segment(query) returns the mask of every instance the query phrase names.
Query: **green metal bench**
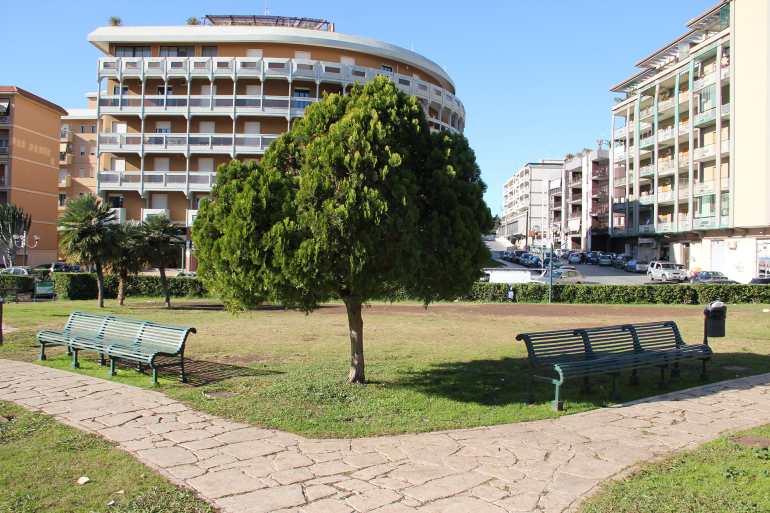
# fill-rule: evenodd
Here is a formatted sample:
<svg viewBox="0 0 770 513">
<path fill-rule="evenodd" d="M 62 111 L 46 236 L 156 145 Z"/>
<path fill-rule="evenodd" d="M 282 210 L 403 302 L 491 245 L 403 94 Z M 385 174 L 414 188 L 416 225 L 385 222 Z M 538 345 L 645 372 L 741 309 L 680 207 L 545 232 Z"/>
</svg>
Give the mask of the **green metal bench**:
<svg viewBox="0 0 770 513">
<path fill-rule="evenodd" d="M 180 369 L 180 381 L 186 382 L 184 371 L 184 350 L 186 339 L 190 333 L 197 333 L 195 328 L 86 312 L 74 311 L 70 316 L 64 328 L 60 331 L 44 330 L 38 333 L 36 337 L 41 346 L 40 361 L 45 360 L 45 345 L 65 345 L 69 354 L 74 354 L 72 368 L 79 368 L 78 352 L 84 350 L 100 353 L 100 364 L 105 365 L 105 355 L 110 359 L 110 369 L 109 376 L 115 376 L 115 359 L 119 358 L 136 361 L 138 370 L 143 371 L 142 365 L 147 364 L 153 371 L 153 384 L 157 385 L 157 369 L 177 365 Z M 179 357 L 179 362 L 159 363 L 155 362 L 157 357 Z"/>
<path fill-rule="evenodd" d="M 3 301 L 7 303 L 12 300 L 18 304 L 18 296 L 20 292 L 21 294 L 21 289 L 17 288 L 0 288 L 0 297 L 2 297 Z"/>
<path fill-rule="evenodd" d="M 534 378 L 545 380 L 555 385 L 555 398 L 552 404 L 553 411 L 561 411 L 563 407 L 560 387 L 567 378 L 584 377 L 581 393 L 590 394 L 589 376 L 600 374 L 610 374 L 613 383 L 610 399 L 619 401 L 620 397 L 616 381 L 622 370 L 631 370 L 630 384 L 638 385 L 637 368 L 657 366 L 662 370 L 658 389 L 665 390 L 668 386 L 665 380 L 665 369 L 672 364 L 671 377 L 679 377 L 679 362 L 688 359 L 702 360 L 703 368 L 700 379 L 707 380 L 706 363 L 713 352 L 707 344 L 688 345 L 684 342 L 674 321 L 639 324 L 629 324 L 605 327 L 553 331 L 519 334 L 515 339 L 524 341 L 527 348 L 530 371 L 525 398 L 527 404 L 534 404 L 532 384 Z M 554 371 L 557 377 L 545 377 L 534 374 L 542 371 Z"/>
</svg>

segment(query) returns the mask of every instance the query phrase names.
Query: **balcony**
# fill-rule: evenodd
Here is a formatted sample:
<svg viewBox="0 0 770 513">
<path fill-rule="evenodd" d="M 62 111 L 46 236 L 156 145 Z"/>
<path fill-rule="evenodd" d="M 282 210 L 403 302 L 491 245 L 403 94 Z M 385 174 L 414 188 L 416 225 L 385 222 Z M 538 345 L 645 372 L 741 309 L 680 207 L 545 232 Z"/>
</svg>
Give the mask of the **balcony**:
<svg viewBox="0 0 770 513">
<path fill-rule="evenodd" d="M 689 197 L 689 184 L 690 183 L 686 182 L 684 183 L 680 183 L 679 186 L 679 199 L 688 199 Z"/>
<path fill-rule="evenodd" d="M 728 140 L 726 140 L 721 142 L 721 153 L 728 153 L 730 150 L 730 141 Z"/>
<path fill-rule="evenodd" d="M 729 64 L 728 66 L 722 67 L 720 71 L 720 79 L 723 80 L 730 77 L 730 71 Z"/>
<path fill-rule="evenodd" d="M 662 232 L 669 232 L 674 231 L 674 224 L 671 222 L 659 222 L 658 225 L 657 231 Z"/>
<path fill-rule="evenodd" d="M 185 154 L 189 151 L 192 154 L 227 154 L 234 155 L 246 153 L 263 153 L 279 135 L 237 134 L 233 140 L 232 135 L 220 134 L 183 134 L 143 134 L 136 133 L 126 134 L 106 133 L 99 136 L 100 152 L 117 153 L 141 153 L 161 152 L 166 153 L 173 152 Z"/>
<path fill-rule="evenodd" d="M 149 216 L 158 215 L 164 215 L 170 219 L 170 209 L 146 209 L 142 208 L 141 211 L 141 219 L 143 223 Z"/>
<path fill-rule="evenodd" d="M 694 125 L 697 126 L 705 124 L 712 121 L 716 119 L 716 108 L 712 108 L 705 111 L 694 116 Z"/>
<path fill-rule="evenodd" d="M 640 169 L 639 177 L 642 178 L 648 177 L 654 175 L 654 165 L 652 164 L 648 164 L 650 165 L 642 166 Z"/>
<path fill-rule="evenodd" d="M 615 236 L 623 236 L 627 234 L 626 226 L 624 225 L 616 225 L 612 227 L 612 235 Z"/>
<path fill-rule="evenodd" d="M 191 191 L 208 192 L 216 182 L 216 172 L 201 171 L 181 172 L 153 171 L 147 170 L 143 171 L 101 171 L 98 176 L 99 191 L 161 191 L 165 190 L 186 192 Z"/>
<path fill-rule="evenodd" d="M 562 202 L 554 202 L 551 207 L 553 210 L 561 209 L 563 204 Z"/>
<path fill-rule="evenodd" d="M 124 208 L 113 208 L 109 210 L 117 215 L 116 216 L 113 221 L 113 223 L 123 223 L 127 221 L 126 209 Z"/>
<path fill-rule="evenodd" d="M 708 86 L 716 83 L 716 74 L 717 73 L 713 72 L 693 82 L 693 91 L 697 91 L 704 88 Z"/>
<path fill-rule="evenodd" d="M 71 165 L 73 160 L 72 154 L 68 154 L 64 152 L 60 152 L 60 156 L 59 163 L 60 166 L 65 165 Z"/>
<path fill-rule="evenodd" d="M 73 135 L 72 131 L 66 129 L 62 129 L 60 135 L 60 143 L 71 143 L 73 140 Z"/>
<path fill-rule="evenodd" d="M 71 186 L 71 178 L 69 174 L 68 174 L 64 177 L 59 179 L 59 187 L 62 188 L 67 188 Z"/>
<path fill-rule="evenodd" d="M 730 104 L 728 103 L 726 104 L 722 104 L 720 110 L 722 118 L 723 117 L 729 116 L 730 112 Z"/>
<path fill-rule="evenodd" d="M 698 217 L 693 220 L 693 227 L 695 230 L 704 229 L 712 229 L 717 227 L 716 216 L 710 216 L 708 217 Z"/>
<path fill-rule="evenodd" d="M 683 103 L 689 100 L 690 98 L 690 92 L 688 91 L 683 91 L 685 92 L 680 92 L 678 96 L 679 98 L 679 103 Z"/>
<path fill-rule="evenodd" d="M 197 216 L 198 210 L 196 209 L 187 209 L 186 214 L 186 226 L 188 227 L 192 227 L 195 219 Z"/>
<path fill-rule="evenodd" d="M 0 155 L 6 156 L 9 155 L 9 148 L 6 141 L 2 140 L 4 141 L 0 141 Z"/>
<path fill-rule="evenodd" d="M 627 127 L 622 127 L 615 130 L 614 130 L 613 134 L 613 138 L 615 139 L 619 139 L 625 137 L 627 133 Z"/>
<path fill-rule="evenodd" d="M 582 187 L 582 177 L 583 176 L 579 175 L 578 176 L 573 178 L 568 182 L 568 186 L 573 187 Z"/>
<path fill-rule="evenodd" d="M 618 162 L 626 159 L 626 154 L 625 150 L 619 151 L 616 150 L 614 154 L 614 162 Z"/>
<path fill-rule="evenodd" d="M 568 219 L 571 221 L 580 220 L 582 219 L 582 213 L 581 211 L 571 212 Z"/>
<path fill-rule="evenodd" d="M 638 229 L 638 233 L 654 233 L 654 226 L 650 224 L 642 224 L 644 225 L 639 225 Z"/>
<path fill-rule="evenodd" d="M 591 178 L 594 180 L 598 180 L 605 179 L 608 177 L 608 170 L 603 168 L 601 169 L 597 169 L 593 170 L 591 174 Z"/>
<path fill-rule="evenodd" d="M 663 101 L 659 101 L 658 106 L 658 112 L 661 112 L 675 105 L 676 102 L 674 97 L 672 97 L 668 99 Z"/>
<path fill-rule="evenodd" d="M 639 197 L 639 204 L 642 205 L 648 205 L 654 203 L 654 199 L 655 199 L 653 195 L 643 195 Z"/>
<path fill-rule="evenodd" d="M 680 218 L 678 225 L 679 227 L 679 231 L 689 231 L 690 229 L 690 221 L 685 216 L 684 218 Z"/>
<path fill-rule="evenodd" d="M 624 187 L 626 184 L 626 177 L 619 177 L 614 179 L 614 186 L 617 187 Z"/>
<path fill-rule="evenodd" d="M 569 198 L 569 202 L 574 203 L 578 202 L 582 202 L 582 193 L 573 193 Z"/>
<path fill-rule="evenodd" d="M 693 157 L 695 161 L 699 161 L 714 158 L 716 154 L 716 148 L 714 144 L 700 148 L 696 148 L 693 153 Z"/>
<path fill-rule="evenodd" d="M 608 196 L 608 189 L 605 185 L 600 188 L 593 188 L 591 191 L 591 197 L 594 198 L 603 198 L 607 196 Z"/>
<path fill-rule="evenodd" d="M 689 133 L 690 131 L 690 126 L 689 121 L 688 123 L 680 124 L 678 128 L 679 135 L 684 135 Z"/>
<path fill-rule="evenodd" d="M 0 116 L 0 125 L 3 125 L 10 124 L 10 117 L 8 116 Z"/>
<path fill-rule="evenodd" d="M 670 140 L 674 138 L 674 131 L 673 127 L 671 127 L 664 130 L 659 131 L 658 134 L 658 142 L 661 143 Z"/>
<path fill-rule="evenodd" d="M 555 195 L 560 195 L 562 191 L 562 189 L 561 187 L 558 187 L 550 189 L 550 193 L 552 196 Z"/>
<path fill-rule="evenodd" d="M 640 111 L 640 119 L 644 119 L 648 117 L 653 115 L 655 112 L 655 105 L 653 104 Z"/>
<path fill-rule="evenodd" d="M 674 192 L 672 191 L 668 191 L 666 192 L 658 193 L 658 201 L 659 203 L 666 202 L 673 202 L 674 198 Z"/>
<path fill-rule="evenodd" d="M 679 166 L 680 168 L 689 166 L 690 160 L 689 155 L 687 156 L 683 156 L 678 158 Z"/>
<path fill-rule="evenodd" d="M 591 217 L 596 217 L 609 214 L 609 210 L 606 205 L 604 206 L 592 208 L 590 209 L 589 213 Z"/>
<path fill-rule="evenodd" d="M 652 135 L 641 139 L 640 144 L 640 148 L 644 148 L 646 147 L 653 146 L 655 143 L 655 137 L 656 136 Z"/>
<path fill-rule="evenodd" d="M 675 171 L 674 159 L 668 159 L 659 161 L 658 166 L 658 176 L 660 177 L 674 174 L 676 170 Z"/>
<path fill-rule="evenodd" d="M 695 184 L 694 194 L 699 195 L 707 194 L 711 194 L 716 192 L 717 180 L 709 180 L 709 181 L 697 182 Z M 729 188 L 729 177 L 722 177 L 721 180 L 721 189 L 725 190 Z"/>
</svg>

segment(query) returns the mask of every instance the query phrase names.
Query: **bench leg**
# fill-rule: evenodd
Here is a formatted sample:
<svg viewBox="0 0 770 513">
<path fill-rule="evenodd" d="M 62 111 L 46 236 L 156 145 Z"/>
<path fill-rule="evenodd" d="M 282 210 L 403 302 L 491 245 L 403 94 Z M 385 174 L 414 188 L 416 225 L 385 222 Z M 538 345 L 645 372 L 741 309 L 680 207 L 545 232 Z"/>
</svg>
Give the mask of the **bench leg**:
<svg viewBox="0 0 770 513">
<path fill-rule="evenodd" d="M 100 353 L 100 366 L 104 366 L 106 362 L 105 359 L 104 354 L 102 353 Z"/>
<path fill-rule="evenodd" d="M 111 357 L 109 358 L 110 362 L 110 369 L 108 375 L 110 377 L 112 377 L 116 375 L 114 366 L 115 364 L 114 359 Z"/>
<path fill-rule="evenodd" d="M 667 363 L 666 365 L 662 365 L 660 366 L 661 374 L 661 378 L 658 384 L 658 389 L 661 390 L 667 390 L 668 388 L 668 384 L 666 380 L 665 379 L 665 368 L 667 367 Z"/>
<path fill-rule="evenodd" d="M 46 356 L 44 352 L 45 347 L 45 343 L 41 343 L 41 350 L 40 354 L 39 361 L 44 361 L 46 360 Z"/>
<path fill-rule="evenodd" d="M 530 405 L 534 404 L 534 395 L 532 392 L 532 379 L 530 375 L 530 378 L 527 384 L 526 391 L 524 395 L 524 400 L 525 404 Z"/>
<path fill-rule="evenodd" d="M 631 374 L 629 378 L 629 384 L 632 386 L 638 386 L 639 382 L 639 378 L 637 373 L 637 369 L 633 369 Z"/>
<path fill-rule="evenodd" d="M 157 378 L 157 369 L 153 368 L 153 377 L 152 386 L 156 387 L 160 385 L 159 384 Z"/>
<path fill-rule="evenodd" d="M 609 395 L 609 399 L 612 400 L 619 401 L 621 396 L 618 388 L 618 373 L 610 375 L 612 376 L 612 389 Z"/>
<path fill-rule="evenodd" d="M 589 377 L 585 376 L 580 388 L 580 394 L 585 395 L 591 394 L 591 390 L 589 382 Z"/>
<path fill-rule="evenodd" d="M 709 360 L 706 358 L 702 360 L 702 372 L 700 376 L 700 381 L 708 381 L 709 379 L 709 375 L 706 371 L 706 362 Z"/>
<path fill-rule="evenodd" d="M 72 350 L 71 346 L 67 345 L 66 348 L 66 355 L 68 356 L 72 356 Z"/>
<path fill-rule="evenodd" d="M 560 388 L 560 384 L 556 383 L 555 386 L 555 398 L 552 404 L 552 411 L 563 411 L 563 401 L 561 400 L 560 393 L 561 392 Z"/>
<path fill-rule="evenodd" d="M 184 364 L 183 357 L 180 357 L 180 376 L 179 381 L 183 383 L 187 383 L 187 377 L 185 376 L 184 369 Z"/>
<path fill-rule="evenodd" d="M 673 366 L 673 367 L 670 372 L 670 378 L 679 378 L 680 376 L 680 372 L 679 363 L 680 362 L 676 361 Z"/>
<path fill-rule="evenodd" d="M 136 368 L 139 373 L 143 373 L 143 367 L 141 363 L 137 363 L 137 367 Z"/>
<path fill-rule="evenodd" d="M 78 349 L 73 349 L 73 362 L 71 366 L 73 369 L 77 369 L 81 367 L 78 361 Z"/>
</svg>

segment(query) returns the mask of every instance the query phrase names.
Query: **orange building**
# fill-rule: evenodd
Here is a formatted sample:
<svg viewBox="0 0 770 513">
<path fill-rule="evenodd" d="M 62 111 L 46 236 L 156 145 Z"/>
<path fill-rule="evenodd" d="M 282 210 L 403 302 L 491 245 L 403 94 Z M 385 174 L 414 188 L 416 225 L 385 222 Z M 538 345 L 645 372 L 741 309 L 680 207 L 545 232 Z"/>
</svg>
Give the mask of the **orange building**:
<svg viewBox="0 0 770 513">
<path fill-rule="evenodd" d="M 57 211 L 60 134 L 61 116 L 68 114 L 64 109 L 46 100 L 15 86 L 0 86 L 0 204 L 15 204 L 31 215 L 32 220 L 26 252 L 26 262 L 22 263 L 23 250 L 19 250 L 17 265 L 35 265 L 57 261 L 57 232 L 56 227 Z M 35 236 L 40 238 L 35 246 Z"/>
</svg>

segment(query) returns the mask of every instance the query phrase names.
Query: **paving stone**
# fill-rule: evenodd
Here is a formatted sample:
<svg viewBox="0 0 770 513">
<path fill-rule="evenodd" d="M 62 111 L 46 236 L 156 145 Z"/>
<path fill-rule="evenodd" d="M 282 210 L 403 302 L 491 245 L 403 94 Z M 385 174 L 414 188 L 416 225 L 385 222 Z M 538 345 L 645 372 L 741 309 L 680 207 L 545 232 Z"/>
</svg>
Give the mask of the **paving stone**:
<svg viewBox="0 0 770 513">
<path fill-rule="evenodd" d="M 185 464 L 195 463 L 198 461 L 195 455 L 191 452 L 179 447 L 169 447 L 163 448 L 150 449 L 142 451 L 138 451 L 138 455 L 154 464 L 164 468 Z"/>
<path fill-rule="evenodd" d="M 303 454 L 291 451 L 285 451 L 277 454 L 273 462 L 273 464 L 277 470 L 285 470 L 309 466 L 313 464 L 313 460 Z"/>
<path fill-rule="evenodd" d="M 349 505 L 359 512 L 368 512 L 389 504 L 396 502 L 402 498 L 402 495 L 392 490 L 384 489 L 376 489 L 356 495 L 350 496 L 346 500 Z"/>
<path fill-rule="evenodd" d="M 472 492 L 473 496 L 491 502 L 497 501 L 507 497 L 510 495 L 509 493 L 496 487 L 488 485 L 482 485 L 473 489 Z"/>
<path fill-rule="evenodd" d="M 376 489 L 377 487 L 364 481 L 357 479 L 348 479 L 346 480 L 340 481 L 334 484 L 335 487 L 339 489 L 344 491 L 348 491 L 356 494 L 360 494 Z"/>
<path fill-rule="evenodd" d="M 343 458 L 343 461 L 360 469 L 374 466 L 382 464 L 389 463 L 389 459 L 385 455 L 376 452 L 372 453 L 349 456 Z"/>
<path fill-rule="evenodd" d="M 323 499 L 303 507 L 299 509 L 304 513 L 352 513 L 354 510 L 348 505 L 341 501 L 333 499 Z"/>
<path fill-rule="evenodd" d="M 267 438 L 273 435 L 271 431 L 255 428 L 245 428 L 226 432 L 216 436 L 216 439 L 224 443 L 245 442 Z"/>
<path fill-rule="evenodd" d="M 337 489 L 327 485 L 313 485 L 305 488 L 305 494 L 310 502 L 336 494 L 338 491 Z"/>
<path fill-rule="evenodd" d="M 99 434 L 112 441 L 119 442 L 141 439 L 146 437 L 150 434 L 146 429 L 142 428 L 113 427 L 113 428 L 100 429 Z"/>
<path fill-rule="evenodd" d="M 425 505 L 418 511 L 429 513 L 505 513 L 505 509 L 501 507 L 473 497 L 454 497 L 436 501 Z"/>
<path fill-rule="evenodd" d="M 197 429 L 187 429 L 185 430 L 177 430 L 165 433 L 165 437 L 177 443 L 191 442 L 197 440 L 213 437 L 214 435 L 208 431 Z"/>
<path fill-rule="evenodd" d="M 224 444 L 212 438 L 205 438 L 198 440 L 192 440 L 188 442 L 180 443 L 179 446 L 193 451 L 200 450 L 209 449 L 222 446 Z"/>
<path fill-rule="evenodd" d="M 198 477 L 192 478 L 187 480 L 187 484 L 206 496 L 214 499 L 225 496 L 239 494 L 265 488 L 265 484 L 258 479 L 249 476 L 237 470 L 232 469 L 219 472 L 209 472 Z"/>
<path fill-rule="evenodd" d="M 418 486 L 432 480 L 441 478 L 453 474 L 453 472 L 445 468 L 438 467 L 419 464 L 407 464 L 400 467 L 389 474 L 391 478 L 407 482 L 413 485 Z"/>
<path fill-rule="evenodd" d="M 321 463 L 310 466 L 309 468 L 317 477 L 331 476 L 331 475 L 349 472 L 356 470 L 356 468 L 341 461 L 332 461 L 330 462 Z"/>
<path fill-rule="evenodd" d="M 264 441 L 256 440 L 234 443 L 230 443 L 221 447 L 220 450 L 225 453 L 233 456 L 239 459 L 244 460 L 276 453 L 285 450 L 281 447 Z M 218 436 L 216 440 L 222 441 Z"/>
<path fill-rule="evenodd" d="M 206 470 L 201 468 L 196 465 L 181 465 L 177 466 L 171 467 L 166 468 L 167 471 L 176 477 L 180 479 L 185 480 L 199 476 L 206 473 Z"/>
<path fill-rule="evenodd" d="M 231 513 L 268 513 L 283 508 L 289 508 L 301 505 L 306 503 L 302 490 L 302 485 L 291 485 L 291 486 L 263 489 L 235 496 L 227 497 L 216 500 L 216 504 Z"/>
<path fill-rule="evenodd" d="M 432 501 L 442 498 L 449 497 L 473 488 L 489 479 L 488 477 L 478 473 L 473 472 L 464 474 L 450 476 L 434 480 L 423 485 L 402 490 L 400 492 L 423 502 Z"/>
<path fill-rule="evenodd" d="M 271 474 L 270 478 L 283 485 L 286 485 L 310 480 L 316 477 L 308 468 L 300 468 L 294 469 L 285 470 Z"/>
<path fill-rule="evenodd" d="M 299 450 L 305 454 L 316 454 L 329 453 L 344 450 L 350 450 L 350 441 L 338 441 L 303 442 L 299 444 Z"/>
<path fill-rule="evenodd" d="M 509 511 L 527 511 L 525 512 L 535 511 L 540 500 L 540 493 L 535 493 L 527 492 L 511 496 L 510 498 L 504 499 L 498 502 L 499 505 Z"/>
<path fill-rule="evenodd" d="M 214 456 L 198 462 L 197 465 L 202 468 L 209 469 L 213 469 L 233 462 L 238 461 L 235 457 L 225 454 L 220 454 Z"/>
</svg>

